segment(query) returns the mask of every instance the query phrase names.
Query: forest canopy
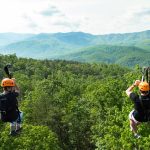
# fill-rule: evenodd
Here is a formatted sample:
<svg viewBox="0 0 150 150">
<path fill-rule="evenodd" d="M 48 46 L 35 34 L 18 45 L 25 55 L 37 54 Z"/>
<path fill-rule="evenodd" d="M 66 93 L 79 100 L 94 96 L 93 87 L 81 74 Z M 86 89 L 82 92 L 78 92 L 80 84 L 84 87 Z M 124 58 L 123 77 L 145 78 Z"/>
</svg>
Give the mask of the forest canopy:
<svg viewBox="0 0 150 150">
<path fill-rule="evenodd" d="M 39 60 L 23 58 L 19 58 L 14 55 L 0 55 L 0 78 L 2 79 L 6 76 L 3 70 L 4 66 L 9 63 L 13 65 L 12 71 L 21 91 L 21 96 L 19 97 L 20 103 L 20 108 L 24 113 L 23 132 L 17 137 L 9 137 L 9 125 L 1 122 L 0 131 L 0 149 L 12 149 L 16 150 L 27 149 L 37 149 L 57 150 L 61 149 L 66 150 L 91 150 L 98 149 L 96 150 L 105 149 L 147 149 L 150 147 L 149 138 L 150 129 L 149 128 L 149 124 L 144 124 L 140 126 L 139 131 L 143 137 L 139 140 L 134 138 L 130 130 L 129 126 L 128 113 L 132 110 L 133 105 L 129 98 L 126 96 L 125 91 L 136 79 L 141 79 L 141 75 L 140 68 L 136 65 L 134 69 L 130 69 L 113 64 L 108 65 L 103 63 L 99 64 L 93 63 L 92 64 L 86 63 L 81 63 L 73 61 L 53 60 Z"/>
</svg>

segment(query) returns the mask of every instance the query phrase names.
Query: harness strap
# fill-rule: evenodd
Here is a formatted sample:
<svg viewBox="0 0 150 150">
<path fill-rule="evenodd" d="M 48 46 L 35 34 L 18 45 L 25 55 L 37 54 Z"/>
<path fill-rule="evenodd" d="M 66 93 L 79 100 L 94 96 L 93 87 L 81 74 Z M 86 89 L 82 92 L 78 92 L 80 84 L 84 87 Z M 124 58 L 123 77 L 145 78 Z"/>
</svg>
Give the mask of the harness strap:
<svg viewBox="0 0 150 150">
<path fill-rule="evenodd" d="M 139 98 L 141 106 L 144 112 L 145 113 L 149 123 L 150 120 L 150 110 L 146 110 L 143 104 L 141 95 L 140 94 Z"/>
<path fill-rule="evenodd" d="M 141 94 L 139 97 L 140 103 L 142 107 L 142 108 L 145 112 L 145 109 L 142 101 Z"/>
</svg>

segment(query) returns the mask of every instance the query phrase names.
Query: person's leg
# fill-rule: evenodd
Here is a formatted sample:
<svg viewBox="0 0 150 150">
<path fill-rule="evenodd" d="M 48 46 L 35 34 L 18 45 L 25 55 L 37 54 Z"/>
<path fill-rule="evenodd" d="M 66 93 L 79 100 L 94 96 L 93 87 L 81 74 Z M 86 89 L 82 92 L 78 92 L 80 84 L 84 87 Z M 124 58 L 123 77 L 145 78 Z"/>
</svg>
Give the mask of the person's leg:
<svg viewBox="0 0 150 150">
<path fill-rule="evenodd" d="M 131 131 L 135 134 L 137 134 L 137 126 L 141 123 L 137 122 L 134 122 L 134 120 L 130 119 L 130 125 Z"/>
<path fill-rule="evenodd" d="M 14 122 L 11 122 L 10 125 L 10 135 L 13 135 L 11 136 L 16 135 L 16 124 L 18 123 Z"/>
<path fill-rule="evenodd" d="M 135 137 L 138 138 L 141 136 L 137 134 L 138 127 L 137 129 L 137 126 L 141 123 L 139 122 L 134 118 L 133 114 L 134 110 L 132 110 L 129 115 L 130 124 L 130 128 L 132 132 L 133 132 Z"/>
<path fill-rule="evenodd" d="M 23 114 L 24 113 L 20 111 L 19 114 L 19 116 L 17 120 L 16 129 L 17 132 L 21 130 L 22 128 L 21 124 L 22 125 Z"/>
</svg>

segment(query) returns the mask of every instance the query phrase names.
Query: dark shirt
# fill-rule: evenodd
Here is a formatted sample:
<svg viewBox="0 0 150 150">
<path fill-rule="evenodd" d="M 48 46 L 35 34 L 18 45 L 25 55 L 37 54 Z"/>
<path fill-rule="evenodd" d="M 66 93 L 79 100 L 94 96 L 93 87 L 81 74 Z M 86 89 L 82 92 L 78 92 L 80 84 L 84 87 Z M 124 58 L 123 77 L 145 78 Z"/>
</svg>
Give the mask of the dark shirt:
<svg viewBox="0 0 150 150">
<path fill-rule="evenodd" d="M 20 95 L 16 92 L 10 92 L 6 94 L 0 94 L 0 101 L 3 100 L 7 99 L 5 100 L 7 100 L 6 105 L 5 103 L 7 110 L 6 108 L 6 112 L 1 112 L 1 117 L 2 121 L 9 122 L 15 121 L 18 117 L 18 105 L 17 96 Z"/>
<path fill-rule="evenodd" d="M 143 122 L 148 121 L 149 114 L 147 114 L 148 110 L 150 110 L 150 94 L 145 96 L 140 95 L 142 96 L 137 95 L 139 94 L 131 93 L 130 96 L 131 100 L 133 101 L 135 110 L 133 114 L 133 115 L 137 121 Z"/>
</svg>

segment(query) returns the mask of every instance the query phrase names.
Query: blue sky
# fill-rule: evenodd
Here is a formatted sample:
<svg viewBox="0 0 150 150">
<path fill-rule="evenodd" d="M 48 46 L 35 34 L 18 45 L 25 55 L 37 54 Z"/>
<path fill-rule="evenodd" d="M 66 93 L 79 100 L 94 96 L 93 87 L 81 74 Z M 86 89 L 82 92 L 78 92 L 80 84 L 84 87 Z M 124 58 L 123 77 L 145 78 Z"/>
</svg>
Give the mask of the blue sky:
<svg viewBox="0 0 150 150">
<path fill-rule="evenodd" d="M 80 31 L 95 34 L 125 33 L 142 31 L 150 29 L 150 0 L 4 0 L 0 0 L 0 17 L 1 21 L 0 26 L 0 32 L 6 32 L 29 33 L 45 33 L 68 32 L 75 32 Z"/>
</svg>

